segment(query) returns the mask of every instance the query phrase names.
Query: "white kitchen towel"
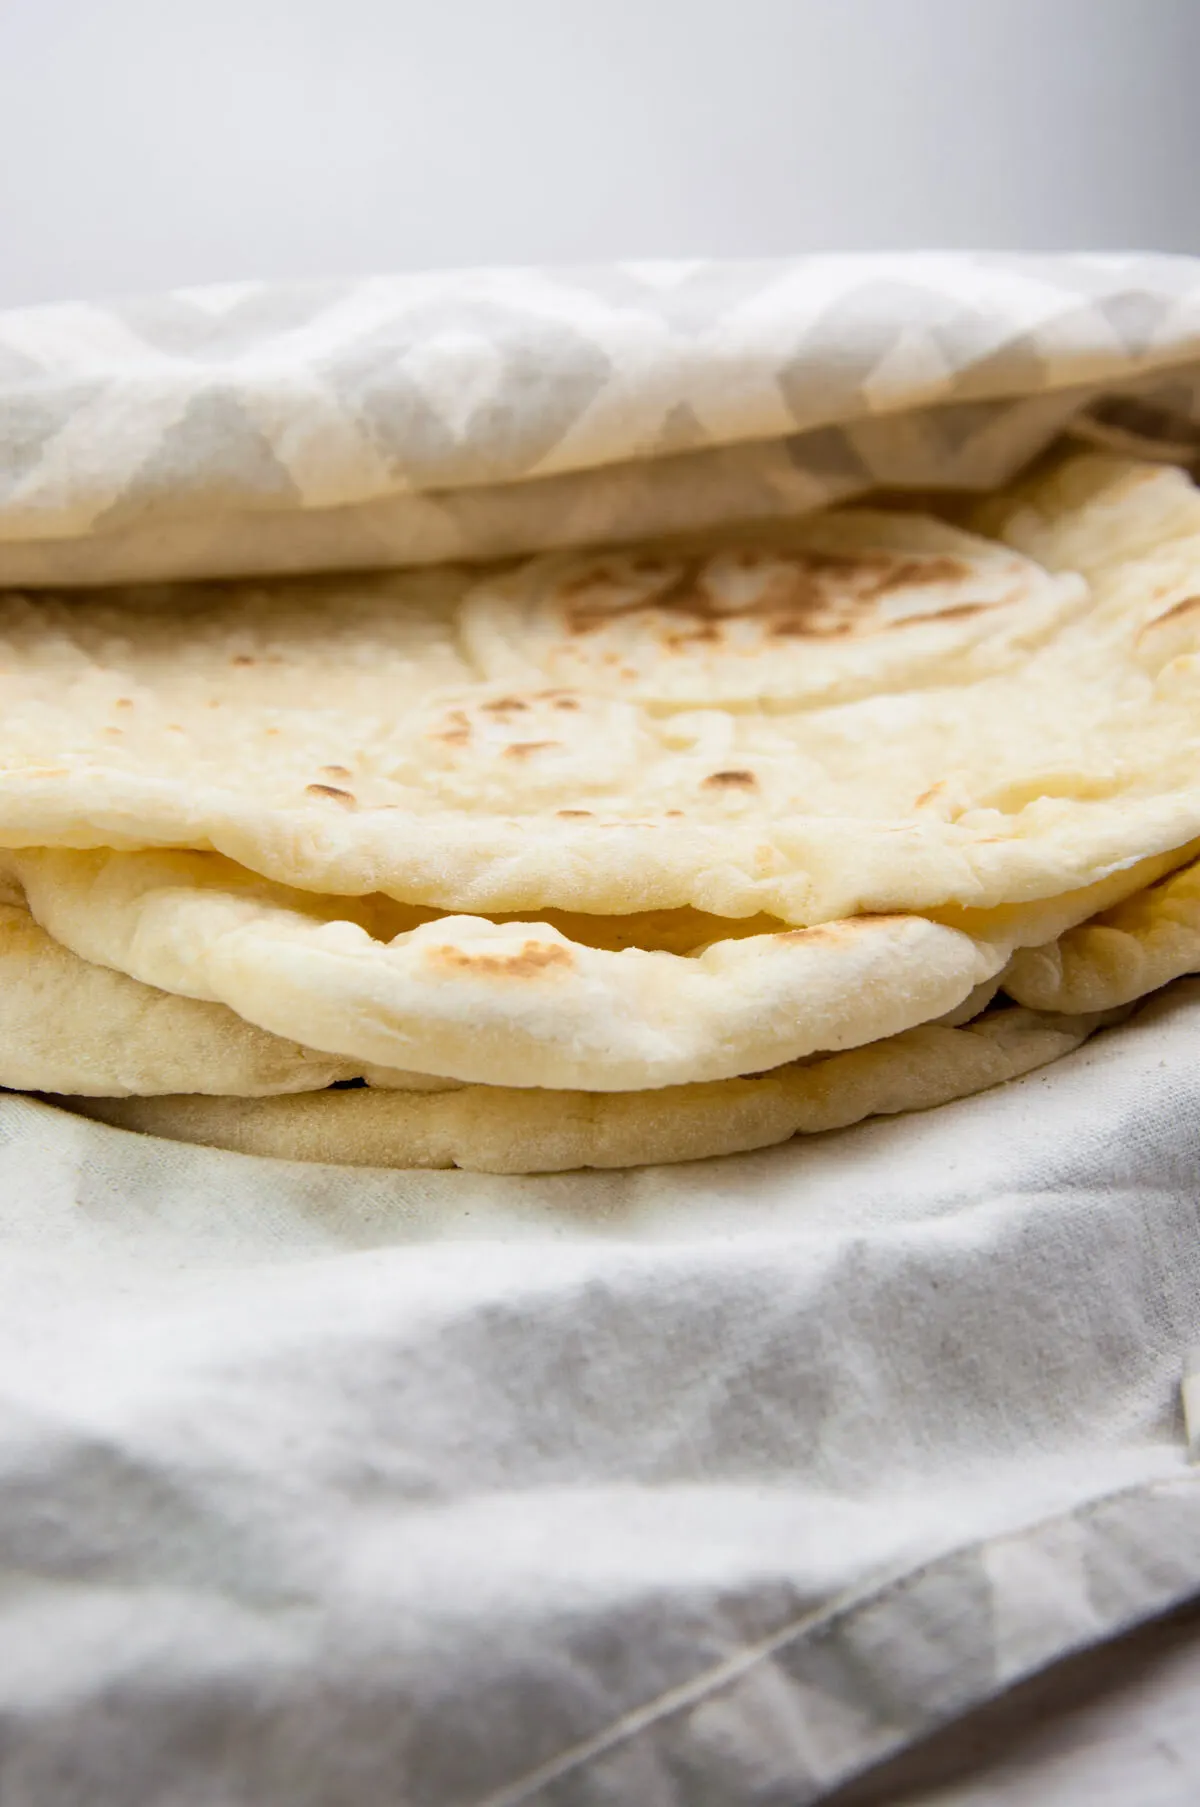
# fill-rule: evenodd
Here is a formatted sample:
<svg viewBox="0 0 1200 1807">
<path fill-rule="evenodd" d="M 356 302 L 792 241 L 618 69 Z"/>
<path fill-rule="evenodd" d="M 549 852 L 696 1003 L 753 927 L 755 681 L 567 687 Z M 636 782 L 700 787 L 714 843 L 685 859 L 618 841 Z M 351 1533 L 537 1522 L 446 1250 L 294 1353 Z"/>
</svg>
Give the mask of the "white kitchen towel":
<svg viewBox="0 0 1200 1807">
<path fill-rule="evenodd" d="M 1200 259 L 1139 255 L 896 254 L 817 256 L 775 262 L 648 264 L 588 270 L 465 271 L 304 285 L 236 284 L 134 300 L 33 308 L 0 314 L 0 584 L 80 583 L 439 561 L 794 513 L 888 483 L 993 487 L 1069 422 L 1109 434 L 1166 440 L 1173 457 L 1194 456 L 1200 384 Z"/>
<path fill-rule="evenodd" d="M 508 1179 L 452 1173 L 351 1172 L 253 1159 L 130 1136 L 13 1096 L 0 1110 L 0 1373 L 0 1798 L 6 1807 L 202 1802 L 229 1807 L 481 1807 L 802 1803 L 1044 1664 L 1200 1590 L 1200 1474 L 1187 1464 L 1179 1392 L 1182 1354 L 1200 1339 L 1200 982 L 1185 980 L 1057 1066 L 975 1099 L 747 1156 L 656 1171 Z"/>
</svg>

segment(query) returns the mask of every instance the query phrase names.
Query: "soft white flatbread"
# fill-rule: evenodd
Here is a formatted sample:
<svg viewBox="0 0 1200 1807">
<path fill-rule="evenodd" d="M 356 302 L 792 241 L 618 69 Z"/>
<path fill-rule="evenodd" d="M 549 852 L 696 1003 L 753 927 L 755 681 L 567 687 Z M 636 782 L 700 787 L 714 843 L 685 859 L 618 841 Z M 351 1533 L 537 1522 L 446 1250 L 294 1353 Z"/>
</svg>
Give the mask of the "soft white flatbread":
<svg viewBox="0 0 1200 1807">
<path fill-rule="evenodd" d="M 441 1094 L 348 1090 L 281 1099 L 175 1098 L 64 1100 L 70 1106 L 115 1127 L 262 1156 L 361 1166 L 460 1168 L 497 1173 L 524 1173 L 676 1162 L 766 1147 L 797 1135 L 843 1127 L 872 1115 L 929 1108 L 1019 1076 L 1068 1053 L 1114 1016 L 1062 1018 L 1012 1008 L 996 1010 L 964 1028 L 926 1026 L 860 1049 L 751 1078 L 628 1094 L 568 1093 L 472 1086 Z"/>
<path fill-rule="evenodd" d="M 865 509 L 628 550 L 537 559 L 489 574 L 464 570 L 67 595 L 0 596 L 0 843 L 15 846 L 214 849 L 276 882 L 333 896 L 378 893 L 454 914 L 681 910 L 805 926 L 852 916 L 995 906 L 1058 896 L 1200 835 L 1200 750 L 1194 730 L 1200 681 L 1200 495 L 1181 472 L 1090 454 L 982 506 L 973 533 L 930 516 Z"/>
</svg>

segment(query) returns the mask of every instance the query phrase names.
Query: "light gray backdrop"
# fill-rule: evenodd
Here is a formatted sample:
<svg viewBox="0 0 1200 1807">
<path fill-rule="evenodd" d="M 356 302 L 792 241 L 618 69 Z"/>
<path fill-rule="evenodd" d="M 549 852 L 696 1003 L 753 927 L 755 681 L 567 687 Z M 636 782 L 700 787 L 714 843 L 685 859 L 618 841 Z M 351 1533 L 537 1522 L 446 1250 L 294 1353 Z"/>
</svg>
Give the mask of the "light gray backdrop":
<svg viewBox="0 0 1200 1807">
<path fill-rule="evenodd" d="M 1193 104 L 1200 68 L 1198 0 L 203 0 L 3 0 L 0 4 L 0 305 L 239 277 L 342 273 L 430 265 L 924 246 L 1200 249 L 1200 109 Z"/>
</svg>

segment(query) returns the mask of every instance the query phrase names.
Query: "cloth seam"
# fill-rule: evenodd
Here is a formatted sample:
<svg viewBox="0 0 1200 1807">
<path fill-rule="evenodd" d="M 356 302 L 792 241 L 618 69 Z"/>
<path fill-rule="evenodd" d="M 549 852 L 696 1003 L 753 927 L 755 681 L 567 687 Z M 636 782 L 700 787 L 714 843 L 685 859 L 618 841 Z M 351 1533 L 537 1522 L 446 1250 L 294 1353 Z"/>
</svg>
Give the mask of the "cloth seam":
<svg viewBox="0 0 1200 1807">
<path fill-rule="evenodd" d="M 803 1638 L 824 1639 L 865 1613 L 914 1590 L 931 1575 L 965 1555 L 1016 1544 L 1065 1523 L 1086 1521 L 1120 1500 L 1200 1490 L 1199 1472 L 1117 1489 L 1079 1507 L 1027 1524 L 1016 1530 L 951 1548 L 864 1594 L 859 1593 L 789 1621 L 776 1632 L 704 1671 L 701 1675 L 664 1692 L 642 1706 L 628 1709 L 602 1730 L 559 1753 L 502 1788 L 476 1800 L 471 1807 L 522 1807 L 545 1785 L 556 1782 L 683 1709 L 696 1706 L 730 1682 L 748 1673 L 760 1662 Z M 1096 1638 L 1063 1647 L 1063 1656 L 1119 1629 L 1125 1622 L 1117 1620 Z M 934 1716 L 921 1733 L 934 1729 L 939 1722 Z M 1022 1678 L 1016 1675 L 1006 1678 L 1005 1689 Z M 983 1696 L 969 1706 L 982 1705 Z"/>
</svg>

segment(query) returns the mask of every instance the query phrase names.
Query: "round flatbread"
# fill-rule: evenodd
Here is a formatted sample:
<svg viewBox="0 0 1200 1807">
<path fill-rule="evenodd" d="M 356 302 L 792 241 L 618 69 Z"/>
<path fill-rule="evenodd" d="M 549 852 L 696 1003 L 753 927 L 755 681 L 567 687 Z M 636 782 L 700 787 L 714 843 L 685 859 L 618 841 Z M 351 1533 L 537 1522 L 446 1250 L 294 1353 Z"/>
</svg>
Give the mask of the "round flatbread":
<svg viewBox="0 0 1200 1807">
<path fill-rule="evenodd" d="M 410 1094 L 359 1089 L 273 1100 L 180 1098 L 63 1100 L 70 1107 L 119 1128 L 256 1155 L 354 1166 L 459 1168 L 496 1173 L 529 1173 L 678 1162 L 767 1147 L 795 1136 L 840 1128 L 871 1116 L 929 1108 L 1012 1079 L 1065 1055 L 1113 1017 L 1055 1018 L 1012 1007 L 993 1012 L 964 1028 L 926 1026 L 848 1053 L 754 1077 L 633 1094 L 534 1091 L 472 1086 L 444 1094 Z"/>
<path fill-rule="evenodd" d="M 1200 679 L 1200 497 L 1181 472 L 1090 454 L 986 504 L 971 531 L 913 512 L 848 509 L 789 523 L 631 549 L 533 560 L 507 568 L 0 598 L 0 845 L 212 849 L 280 884 L 335 896 L 378 893 L 453 914 L 682 910 L 808 926 L 857 915 L 994 907 L 1056 896 L 1200 835 L 1200 752 L 1194 732 Z"/>
<path fill-rule="evenodd" d="M 9 856 L 36 919 L 60 943 L 93 964 L 113 967 L 161 991 L 227 1006 L 265 1031 L 356 1062 L 430 1073 L 472 1083 L 597 1091 L 630 1090 L 720 1079 L 879 1039 L 960 1009 L 977 988 L 998 979 L 1014 947 L 1046 940 L 1157 877 L 1174 855 L 1136 863 L 1085 890 L 1063 898 L 936 921 L 915 915 L 857 917 L 801 929 L 701 917 L 697 912 L 506 921 L 435 915 L 375 899 L 326 899 L 272 885 L 214 855 L 79 853 L 45 850 Z"/>
</svg>

